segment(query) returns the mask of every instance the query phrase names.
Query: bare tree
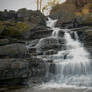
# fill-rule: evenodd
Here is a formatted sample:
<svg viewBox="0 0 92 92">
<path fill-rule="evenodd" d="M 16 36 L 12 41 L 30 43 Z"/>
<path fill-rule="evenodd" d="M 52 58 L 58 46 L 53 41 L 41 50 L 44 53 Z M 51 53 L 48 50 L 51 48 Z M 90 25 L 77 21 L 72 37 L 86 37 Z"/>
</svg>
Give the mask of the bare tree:
<svg viewBox="0 0 92 92">
<path fill-rule="evenodd" d="M 39 0 L 37 0 L 37 10 L 39 10 Z"/>
<path fill-rule="evenodd" d="M 41 12 L 42 8 L 42 0 L 37 0 L 37 10 L 40 10 Z"/>
<path fill-rule="evenodd" d="M 40 0 L 40 12 L 42 9 L 42 0 Z"/>
</svg>

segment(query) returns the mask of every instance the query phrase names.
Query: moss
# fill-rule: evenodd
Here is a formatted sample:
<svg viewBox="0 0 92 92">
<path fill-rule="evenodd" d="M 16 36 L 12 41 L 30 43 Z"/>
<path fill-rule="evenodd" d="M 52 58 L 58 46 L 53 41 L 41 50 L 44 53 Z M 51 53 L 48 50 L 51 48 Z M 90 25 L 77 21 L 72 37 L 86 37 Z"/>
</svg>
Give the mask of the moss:
<svg viewBox="0 0 92 92">
<path fill-rule="evenodd" d="M 26 31 L 30 29 L 30 25 L 28 23 L 24 22 L 18 22 L 17 24 L 16 22 L 16 26 L 15 24 L 17 31 L 18 29 L 21 33 Z"/>
<path fill-rule="evenodd" d="M 8 26 L 6 27 L 5 27 L 2 33 L 3 37 L 4 36 L 17 37 L 21 35 L 20 32 L 15 28 L 17 27 L 12 26 Z"/>
</svg>

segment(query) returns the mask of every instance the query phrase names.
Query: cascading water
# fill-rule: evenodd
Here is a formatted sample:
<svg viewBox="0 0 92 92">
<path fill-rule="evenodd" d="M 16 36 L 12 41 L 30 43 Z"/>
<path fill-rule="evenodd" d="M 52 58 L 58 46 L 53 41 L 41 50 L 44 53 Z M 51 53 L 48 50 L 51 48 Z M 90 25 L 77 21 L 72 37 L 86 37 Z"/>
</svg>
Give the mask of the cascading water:
<svg viewBox="0 0 92 92">
<path fill-rule="evenodd" d="M 53 30 L 55 31 L 53 31 L 51 36 L 53 37 L 57 37 L 57 39 L 59 34 L 60 28 L 55 27 L 57 20 L 53 20 L 50 18 L 48 18 L 47 25 L 49 27 Z"/>
<path fill-rule="evenodd" d="M 65 40 L 65 42 L 66 50 L 62 50 L 57 53 L 59 54 L 53 55 L 53 57 L 56 56 L 59 58 L 54 58 L 53 62 L 55 63 L 56 69 L 55 68 L 56 72 L 54 76 L 53 74 L 52 80 L 47 83 L 48 87 L 53 87 L 55 83 L 55 86 L 71 85 L 78 86 L 88 86 L 86 87 L 90 86 L 91 88 L 92 84 L 92 65 L 90 57 L 90 55 L 85 49 L 83 46 L 83 45 L 79 40 L 78 36 L 76 32 L 74 32 L 74 35 L 76 40 L 74 40 L 71 36 L 70 32 L 72 31 L 68 29 L 62 29 L 56 28 L 54 27 L 56 23 L 56 20 L 53 20 L 49 18 L 49 22 L 47 22 L 47 26 L 48 26 L 53 30 L 52 35 L 53 37 L 57 37 L 58 39 L 58 35 L 60 31 L 61 30 L 65 32 L 64 36 Z M 49 24 L 50 23 L 52 24 Z"/>
</svg>

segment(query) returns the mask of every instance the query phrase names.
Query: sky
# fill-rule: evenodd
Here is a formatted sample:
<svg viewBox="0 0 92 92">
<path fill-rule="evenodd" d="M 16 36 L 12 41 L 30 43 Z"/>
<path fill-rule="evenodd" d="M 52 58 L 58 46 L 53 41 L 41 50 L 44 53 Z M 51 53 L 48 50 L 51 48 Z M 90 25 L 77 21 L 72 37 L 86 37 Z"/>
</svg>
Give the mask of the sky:
<svg viewBox="0 0 92 92">
<path fill-rule="evenodd" d="M 34 10 L 36 10 L 36 0 L 0 0 L 0 10 L 5 10 L 3 9 L 12 10 L 16 10 L 22 8 L 26 8 Z M 46 5 L 46 1 L 47 2 L 51 0 L 43 0 L 43 5 Z M 60 2 L 64 2 L 66 0 L 59 0 Z"/>
</svg>

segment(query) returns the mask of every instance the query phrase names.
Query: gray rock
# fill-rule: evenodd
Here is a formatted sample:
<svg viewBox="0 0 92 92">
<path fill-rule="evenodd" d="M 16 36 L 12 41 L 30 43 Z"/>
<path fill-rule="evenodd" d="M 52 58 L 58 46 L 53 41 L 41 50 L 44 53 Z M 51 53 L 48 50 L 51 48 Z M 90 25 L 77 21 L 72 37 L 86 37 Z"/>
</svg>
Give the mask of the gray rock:
<svg viewBox="0 0 92 92">
<path fill-rule="evenodd" d="M 63 46 L 65 42 L 66 41 L 62 38 L 58 38 L 50 37 L 46 37 L 48 38 L 44 38 L 39 41 L 39 42 L 36 46 L 37 49 L 39 50 L 46 51 L 52 49 L 58 50 L 62 49 Z"/>
<path fill-rule="evenodd" d="M 23 57 L 27 52 L 27 47 L 26 49 L 25 45 L 17 43 L 16 44 L 12 44 L 3 46 L 0 46 L 0 57 L 6 57 L 4 56 L 11 57 Z"/>
<path fill-rule="evenodd" d="M 18 82 L 19 83 L 23 82 L 28 79 L 30 78 L 31 81 L 34 82 L 37 80 L 40 81 L 41 78 L 41 82 L 45 77 L 47 69 L 46 71 L 46 65 L 47 65 L 45 61 L 43 59 L 35 57 L 27 59 L 0 59 L 0 84 L 1 82 L 7 84 L 7 83 L 14 84 Z"/>
<path fill-rule="evenodd" d="M 28 76 L 29 70 L 29 66 L 28 68 L 29 62 L 28 64 L 27 60 L 23 59 L 0 59 L 0 80 L 4 80 L 13 79 L 17 78 L 15 79 L 22 78 L 20 79 L 25 78 L 29 77 Z"/>
</svg>

